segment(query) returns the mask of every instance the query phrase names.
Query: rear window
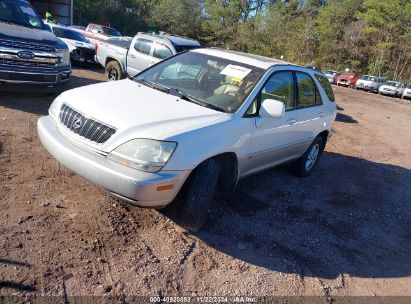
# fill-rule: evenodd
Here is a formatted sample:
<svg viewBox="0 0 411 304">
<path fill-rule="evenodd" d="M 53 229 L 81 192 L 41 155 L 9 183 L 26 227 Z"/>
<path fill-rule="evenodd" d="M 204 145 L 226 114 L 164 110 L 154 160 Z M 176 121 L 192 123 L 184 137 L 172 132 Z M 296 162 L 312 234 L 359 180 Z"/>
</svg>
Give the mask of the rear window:
<svg viewBox="0 0 411 304">
<path fill-rule="evenodd" d="M 335 97 L 333 91 L 333 90 L 330 83 L 327 78 L 323 77 L 325 76 L 317 75 L 317 74 L 315 75 L 318 81 L 319 81 L 327 96 L 331 102 L 335 102 Z"/>
<path fill-rule="evenodd" d="M 181 53 L 181 52 L 190 50 L 199 48 L 202 46 L 190 45 L 178 45 L 174 44 L 174 47 L 177 53 Z"/>
</svg>

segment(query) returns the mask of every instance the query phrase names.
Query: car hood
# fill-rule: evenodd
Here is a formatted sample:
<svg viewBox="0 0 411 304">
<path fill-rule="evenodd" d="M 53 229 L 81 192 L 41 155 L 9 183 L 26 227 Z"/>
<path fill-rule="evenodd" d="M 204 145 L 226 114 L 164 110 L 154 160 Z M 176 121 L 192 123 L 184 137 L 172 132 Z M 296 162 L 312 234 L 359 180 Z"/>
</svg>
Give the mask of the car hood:
<svg viewBox="0 0 411 304">
<path fill-rule="evenodd" d="M 383 85 L 379 88 L 382 89 L 387 89 L 396 90 L 397 88 L 398 87 L 387 85 Z"/>
<path fill-rule="evenodd" d="M 56 99 L 59 107 L 64 103 L 85 115 L 117 129 L 116 133 L 110 141 L 108 150 L 126 141 L 136 138 L 150 138 L 163 140 L 192 129 L 207 125 L 228 116 L 228 114 L 203 107 L 187 101 L 179 99 L 175 96 L 158 91 L 127 79 L 122 81 L 102 83 L 79 88 L 65 92 Z"/>
<path fill-rule="evenodd" d="M 82 48 L 86 48 L 94 50 L 95 48 L 95 46 L 93 44 L 85 42 L 82 42 L 70 39 L 62 38 L 59 39 L 63 40 L 68 46 L 69 44 L 69 48 L 71 47 L 75 48 L 79 47 Z"/>
<path fill-rule="evenodd" d="M 0 30 L 0 39 L 16 41 L 21 42 L 38 44 L 45 45 L 53 47 L 57 49 L 66 49 L 67 47 L 64 42 L 60 40 L 52 33 L 46 30 L 43 30 L 25 27 L 17 25 L 9 24 L 5 23 L 1 23 Z"/>
</svg>

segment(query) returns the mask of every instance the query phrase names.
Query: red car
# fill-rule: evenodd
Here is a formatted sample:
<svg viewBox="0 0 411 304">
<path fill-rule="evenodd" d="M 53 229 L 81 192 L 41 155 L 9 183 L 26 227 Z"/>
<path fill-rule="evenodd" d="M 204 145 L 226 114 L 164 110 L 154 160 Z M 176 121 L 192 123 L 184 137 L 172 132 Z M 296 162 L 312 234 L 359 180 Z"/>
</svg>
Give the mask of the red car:
<svg viewBox="0 0 411 304">
<path fill-rule="evenodd" d="M 340 75 L 335 77 L 334 80 L 334 84 L 335 82 L 338 86 L 353 87 L 354 87 L 358 79 L 359 80 L 361 78 L 361 74 L 353 72 L 345 72 Z"/>
</svg>

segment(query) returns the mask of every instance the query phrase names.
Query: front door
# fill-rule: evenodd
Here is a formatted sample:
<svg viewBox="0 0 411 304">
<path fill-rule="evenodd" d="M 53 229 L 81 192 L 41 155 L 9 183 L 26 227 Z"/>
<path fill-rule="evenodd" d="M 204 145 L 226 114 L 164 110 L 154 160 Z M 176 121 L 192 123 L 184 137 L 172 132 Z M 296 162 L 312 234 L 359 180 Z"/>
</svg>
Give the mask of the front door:
<svg viewBox="0 0 411 304">
<path fill-rule="evenodd" d="M 130 48 L 127 54 L 127 74 L 132 77 L 136 75 L 143 70 L 149 67 L 152 63 L 153 59 L 152 55 L 153 41 L 145 39 L 138 38 L 134 44 L 130 46 Z"/>
<path fill-rule="evenodd" d="M 285 105 L 286 111 L 284 117 L 280 118 L 263 118 L 257 115 L 253 118 L 255 121 L 255 129 L 251 143 L 250 152 L 244 165 L 241 169 L 241 175 L 247 175 L 276 165 L 299 156 L 300 150 L 295 146 L 301 139 L 297 131 L 297 118 L 295 108 L 296 93 L 294 76 L 292 71 L 282 71 L 280 72 L 275 72 L 269 79 L 258 95 L 251 107 L 248 114 L 252 114 L 254 108 L 257 112 L 259 107 L 265 99 L 272 99 L 282 101 Z"/>
</svg>

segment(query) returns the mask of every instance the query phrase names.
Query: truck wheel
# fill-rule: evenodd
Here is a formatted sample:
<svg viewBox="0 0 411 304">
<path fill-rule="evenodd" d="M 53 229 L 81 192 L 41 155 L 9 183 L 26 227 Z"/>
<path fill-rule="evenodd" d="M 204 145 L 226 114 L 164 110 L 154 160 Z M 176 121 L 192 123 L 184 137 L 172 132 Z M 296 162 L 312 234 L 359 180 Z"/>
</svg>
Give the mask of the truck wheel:
<svg viewBox="0 0 411 304">
<path fill-rule="evenodd" d="M 313 142 L 301 158 L 296 161 L 293 165 L 293 167 L 295 174 L 301 177 L 305 177 L 309 176 L 312 172 L 318 161 L 324 149 L 324 142 L 321 136 L 317 136 Z"/>
<path fill-rule="evenodd" d="M 110 61 L 106 66 L 105 70 L 108 81 L 116 81 L 124 78 L 124 74 L 121 68 L 121 67 L 117 61 Z"/>
<path fill-rule="evenodd" d="M 218 181 L 221 169 L 221 162 L 217 159 L 209 159 L 198 166 L 193 172 L 182 189 L 176 200 L 177 223 L 189 231 L 196 232 L 201 229 L 207 216 L 208 210 L 216 191 Z"/>
</svg>

